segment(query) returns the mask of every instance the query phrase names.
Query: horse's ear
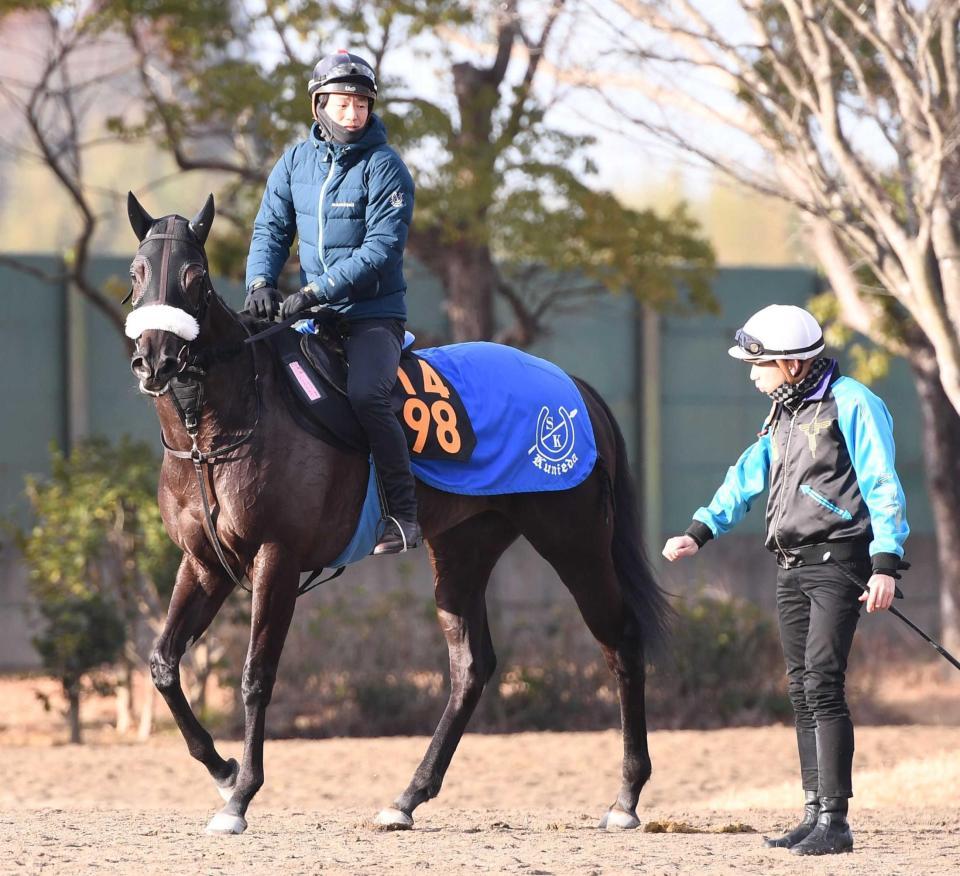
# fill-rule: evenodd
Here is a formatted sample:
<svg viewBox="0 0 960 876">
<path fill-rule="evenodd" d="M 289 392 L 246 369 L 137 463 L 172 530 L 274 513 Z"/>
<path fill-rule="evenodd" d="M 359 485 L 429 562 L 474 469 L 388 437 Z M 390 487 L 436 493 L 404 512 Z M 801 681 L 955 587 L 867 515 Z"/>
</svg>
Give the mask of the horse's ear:
<svg viewBox="0 0 960 876">
<path fill-rule="evenodd" d="M 127 207 L 129 220 L 138 240 L 142 241 L 155 221 L 144 209 L 140 204 L 132 192 L 128 192 Z"/>
<path fill-rule="evenodd" d="M 202 244 L 205 244 L 215 213 L 214 198 L 211 193 L 203 207 L 189 223 L 191 229 L 197 236 Z"/>
</svg>

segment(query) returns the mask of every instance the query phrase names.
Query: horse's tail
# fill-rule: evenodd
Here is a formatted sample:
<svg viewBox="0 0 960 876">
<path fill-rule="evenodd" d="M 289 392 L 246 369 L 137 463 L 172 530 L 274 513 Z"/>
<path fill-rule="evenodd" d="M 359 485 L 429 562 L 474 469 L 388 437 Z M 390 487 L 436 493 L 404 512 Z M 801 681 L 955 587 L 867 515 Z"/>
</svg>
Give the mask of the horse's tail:
<svg viewBox="0 0 960 876">
<path fill-rule="evenodd" d="M 625 601 L 638 625 L 645 654 L 649 657 L 657 653 L 666 640 L 675 614 L 664 592 L 658 585 L 642 547 L 634 484 L 630 470 L 624 438 L 614 415 L 600 394 L 585 382 L 578 380 L 600 407 L 608 420 L 615 439 L 614 476 L 612 480 L 614 524 L 612 551 L 614 565 Z"/>
</svg>

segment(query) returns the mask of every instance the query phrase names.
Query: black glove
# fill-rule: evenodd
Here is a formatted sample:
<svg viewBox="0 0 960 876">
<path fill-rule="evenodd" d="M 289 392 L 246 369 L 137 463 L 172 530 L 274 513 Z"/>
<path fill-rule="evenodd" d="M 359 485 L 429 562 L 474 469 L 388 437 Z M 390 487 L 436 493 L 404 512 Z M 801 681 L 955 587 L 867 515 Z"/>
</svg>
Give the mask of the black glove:
<svg viewBox="0 0 960 876">
<path fill-rule="evenodd" d="M 280 310 L 281 296 L 277 289 L 272 286 L 264 284 L 252 289 L 248 290 L 244 304 L 244 310 L 261 319 L 272 320 Z"/>
<path fill-rule="evenodd" d="M 321 303 L 321 299 L 316 293 L 307 291 L 300 291 L 287 297 L 282 303 L 280 307 L 280 313 L 281 319 L 285 320 L 292 317 L 298 313 Z"/>
</svg>

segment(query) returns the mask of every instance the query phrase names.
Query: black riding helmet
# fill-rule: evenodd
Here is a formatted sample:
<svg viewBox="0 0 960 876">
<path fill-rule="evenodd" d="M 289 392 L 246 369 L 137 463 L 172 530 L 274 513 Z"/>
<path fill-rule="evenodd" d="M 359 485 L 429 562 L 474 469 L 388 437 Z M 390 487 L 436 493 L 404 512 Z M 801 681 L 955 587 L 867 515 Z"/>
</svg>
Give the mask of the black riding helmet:
<svg viewBox="0 0 960 876">
<path fill-rule="evenodd" d="M 308 85 L 308 91 L 312 103 L 316 102 L 319 95 L 334 93 L 355 94 L 369 98 L 372 104 L 377 96 L 377 87 L 375 74 L 371 65 L 362 58 L 341 49 L 335 53 L 324 57 L 316 64 Z"/>
</svg>

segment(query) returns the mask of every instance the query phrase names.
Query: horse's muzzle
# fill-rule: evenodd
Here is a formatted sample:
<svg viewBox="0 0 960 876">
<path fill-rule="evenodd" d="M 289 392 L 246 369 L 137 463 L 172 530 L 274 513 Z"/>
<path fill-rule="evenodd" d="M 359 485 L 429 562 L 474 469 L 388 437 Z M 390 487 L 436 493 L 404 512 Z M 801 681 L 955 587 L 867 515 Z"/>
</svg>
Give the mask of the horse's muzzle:
<svg viewBox="0 0 960 876">
<path fill-rule="evenodd" d="M 131 370 L 139 380 L 141 390 L 149 394 L 155 395 L 161 393 L 167 386 L 172 378 L 179 372 L 181 365 L 177 357 L 162 355 L 154 357 L 148 357 L 142 353 L 138 353 L 131 359 Z"/>
</svg>

